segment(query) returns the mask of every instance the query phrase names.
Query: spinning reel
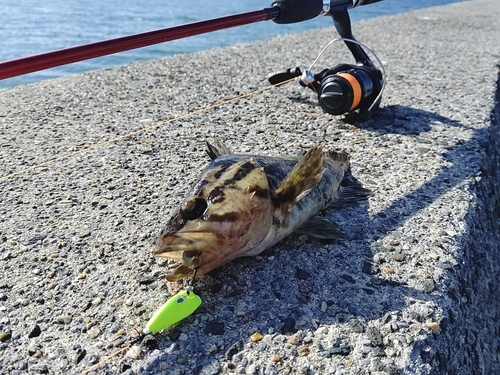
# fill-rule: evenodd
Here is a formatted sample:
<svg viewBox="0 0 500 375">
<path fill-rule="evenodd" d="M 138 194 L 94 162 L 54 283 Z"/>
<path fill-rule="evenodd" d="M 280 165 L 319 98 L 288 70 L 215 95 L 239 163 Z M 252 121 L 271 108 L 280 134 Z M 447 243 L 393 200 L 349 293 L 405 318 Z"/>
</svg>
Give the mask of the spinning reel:
<svg viewBox="0 0 500 375">
<path fill-rule="evenodd" d="M 382 64 L 374 52 L 357 41 L 352 34 L 350 18 L 347 10 L 353 5 L 345 3 L 329 9 L 327 13 L 332 16 L 336 28 L 341 38 L 332 40 L 325 46 L 309 69 L 302 72 L 298 67 L 273 74 L 268 78 L 271 84 L 276 85 L 297 77 L 300 85 L 312 89 L 318 96 L 319 104 L 325 112 L 334 115 L 341 115 L 346 114 L 349 118 L 357 120 L 366 120 L 379 106 L 383 89 L 385 85 L 385 73 Z M 346 45 L 356 60 L 356 64 L 343 63 L 315 74 L 310 71 L 328 47 L 336 41 L 344 41 Z M 363 47 L 370 52 L 377 61 L 380 69 L 370 60 Z"/>
</svg>

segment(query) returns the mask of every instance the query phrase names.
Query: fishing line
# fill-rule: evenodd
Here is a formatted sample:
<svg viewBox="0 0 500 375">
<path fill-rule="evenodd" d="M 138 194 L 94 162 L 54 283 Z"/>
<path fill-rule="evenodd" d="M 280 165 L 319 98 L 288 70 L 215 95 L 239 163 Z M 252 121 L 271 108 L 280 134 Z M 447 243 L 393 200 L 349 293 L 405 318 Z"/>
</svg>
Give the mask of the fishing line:
<svg viewBox="0 0 500 375">
<path fill-rule="evenodd" d="M 243 98 L 248 97 L 267 90 L 277 86 L 283 85 L 291 81 L 295 80 L 295 78 L 291 78 L 286 80 L 225 100 L 202 108 L 198 110 L 137 130 L 111 139 L 106 141 L 86 146 L 80 150 L 64 154 L 59 156 L 9 174 L 0 177 L 0 182 L 8 180 L 16 176 L 33 171 L 36 169 L 50 165 L 62 160 L 70 158 L 77 155 L 82 154 L 100 147 L 103 147 L 145 132 L 150 131 L 170 123 L 185 119 L 208 111 Z M 386 81 L 386 71 L 381 61 L 378 57 L 375 52 L 365 45 L 355 40 L 346 38 L 336 38 L 327 43 L 320 52 L 309 68 L 310 71 L 330 46 L 336 42 L 341 41 L 354 43 L 369 51 L 378 63 L 382 72 L 382 88 L 368 110 L 371 111 L 381 97 L 385 87 Z"/>
<path fill-rule="evenodd" d="M 293 78 L 279 84 L 269 85 L 259 89 L 207 106 L 197 110 L 147 127 L 119 136 L 109 140 L 91 145 L 85 146 L 80 150 L 64 154 L 59 156 L 6 175 L 0 177 L 0 182 L 8 180 L 16 176 L 33 171 L 36 169 L 50 165 L 62 160 L 70 158 L 77 155 L 82 154 L 100 147 L 103 147 L 131 137 L 135 135 L 150 131 L 165 125 L 171 123 L 188 118 L 236 101 L 243 98 L 248 97 L 294 80 Z"/>
<path fill-rule="evenodd" d="M 102 359 L 102 360 L 88 368 L 80 373 L 80 375 L 84 375 L 100 366 L 101 365 L 107 362 L 112 358 L 125 351 L 131 348 L 133 343 L 138 339 L 141 337 L 139 336 L 138 338 L 133 341 L 133 342 Z"/>
</svg>

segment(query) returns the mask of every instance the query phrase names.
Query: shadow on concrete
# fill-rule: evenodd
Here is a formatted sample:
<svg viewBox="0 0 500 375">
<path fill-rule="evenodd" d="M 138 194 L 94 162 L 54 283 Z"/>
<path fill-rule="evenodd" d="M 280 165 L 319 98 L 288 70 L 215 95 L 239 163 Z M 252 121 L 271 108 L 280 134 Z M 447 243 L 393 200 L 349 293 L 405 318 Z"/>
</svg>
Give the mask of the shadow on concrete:
<svg viewBox="0 0 500 375">
<path fill-rule="evenodd" d="M 409 107 L 396 105 L 390 105 L 382 107 L 375 111 L 370 119 L 365 122 L 353 125 L 365 130 L 386 134 L 390 133 L 403 135 L 414 136 L 428 132 L 431 128 L 432 124 L 438 122 L 448 126 L 459 127 L 464 126 L 460 123 L 435 113 Z"/>
<path fill-rule="evenodd" d="M 500 280 L 500 73 L 496 85 L 495 103 L 490 115 L 490 126 L 482 132 L 479 142 L 484 156 L 481 167 L 481 177 L 474 186 L 476 195 L 475 204 L 469 211 L 466 221 L 466 233 L 457 241 L 461 244 L 457 259 L 462 266 L 453 270 L 455 276 L 447 281 L 448 292 L 438 302 L 445 314 L 444 320 L 448 328 L 434 339 L 417 343 L 413 349 L 412 357 L 419 356 L 434 369 L 436 374 L 455 374 L 459 375 L 476 374 L 500 374 L 500 291 L 498 287 Z M 457 147 L 449 153 L 452 158 L 460 157 L 461 148 Z M 459 183 L 461 173 L 453 179 Z M 462 343 L 457 351 L 457 342 Z"/>
</svg>

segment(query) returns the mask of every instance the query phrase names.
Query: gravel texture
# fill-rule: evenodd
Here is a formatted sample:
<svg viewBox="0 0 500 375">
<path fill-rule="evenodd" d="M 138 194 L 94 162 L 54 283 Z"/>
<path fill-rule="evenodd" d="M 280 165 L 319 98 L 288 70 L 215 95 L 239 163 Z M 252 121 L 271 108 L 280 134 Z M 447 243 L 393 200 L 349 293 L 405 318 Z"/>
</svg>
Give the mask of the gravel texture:
<svg viewBox="0 0 500 375">
<path fill-rule="evenodd" d="M 364 205 L 326 212 L 348 234 L 345 242 L 329 243 L 294 234 L 260 256 L 234 261 L 198 280 L 196 287 L 204 302 L 196 313 L 170 330 L 146 338 L 92 370 L 92 374 L 484 374 L 500 374 L 499 138 L 500 1 L 475 0 L 354 23 L 355 36 L 376 51 L 389 73 L 381 108 L 368 123 L 350 124 L 322 112 L 313 93 L 292 83 L 203 110 L 208 106 L 267 86 L 266 75 L 284 68 L 308 67 L 324 44 L 337 35 L 333 27 L 248 44 L 122 66 L 0 91 L 0 374 L 78 374 L 125 346 L 153 313 L 170 296 L 183 286 L 164 280 L 166 262 L 152 258 L 152 248 L 157 234 L 207 161 L 203 142 L 216 135 L 236 151 L 274 155 L 299 154 L 318 143 L 351 153 L 354 176 L 375 194 Z M 334 44 L 320 63 L 330 67 L 352 60 L 341 43 Z"/>
</svg>

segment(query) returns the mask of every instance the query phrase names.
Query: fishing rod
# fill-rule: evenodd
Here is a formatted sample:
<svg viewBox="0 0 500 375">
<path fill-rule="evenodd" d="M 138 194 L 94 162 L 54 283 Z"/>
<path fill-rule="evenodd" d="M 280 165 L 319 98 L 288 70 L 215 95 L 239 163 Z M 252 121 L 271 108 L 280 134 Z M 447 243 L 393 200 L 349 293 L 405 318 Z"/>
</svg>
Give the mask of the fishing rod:
<svg viewBox="0 0 500 375">
<path fill-rule="evenodd" d="M 34 55 L 26 57 L 0 62 L 0 79 L 5 79 L 41 70 L 116 53 L 214 31 L 248 24 L 266 20 L 272 20 L 279 24 L 296 23 L 334 12 L 344 12 L 359 5 L 364 5 L 376 2 L 381 0 L 275 0 L 269 8 L 182 25 L 143 33 L 126 36 Z"/>
</svg>

